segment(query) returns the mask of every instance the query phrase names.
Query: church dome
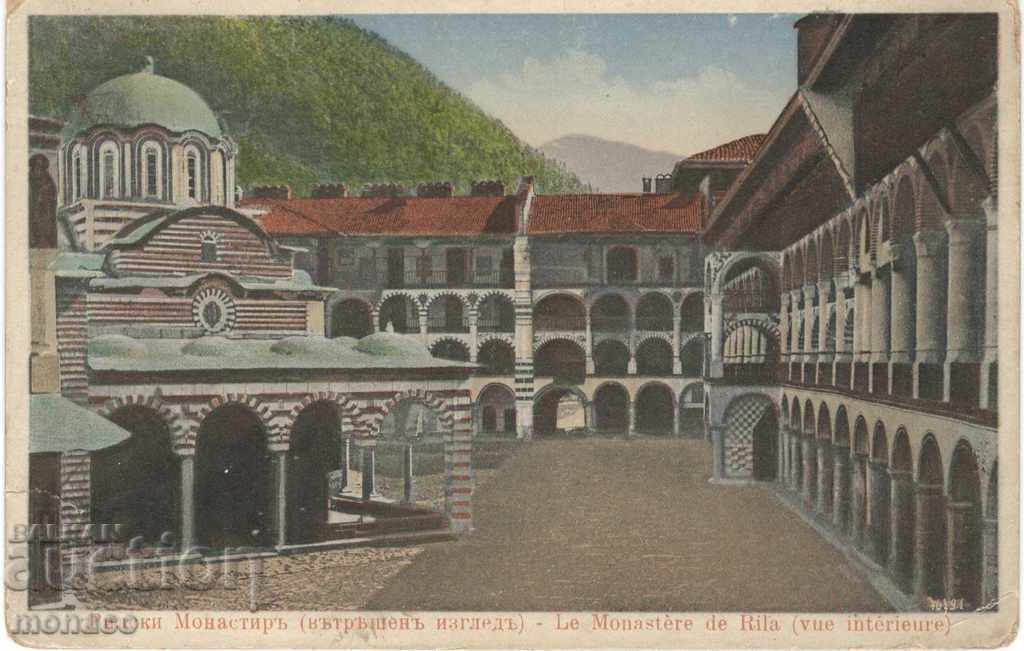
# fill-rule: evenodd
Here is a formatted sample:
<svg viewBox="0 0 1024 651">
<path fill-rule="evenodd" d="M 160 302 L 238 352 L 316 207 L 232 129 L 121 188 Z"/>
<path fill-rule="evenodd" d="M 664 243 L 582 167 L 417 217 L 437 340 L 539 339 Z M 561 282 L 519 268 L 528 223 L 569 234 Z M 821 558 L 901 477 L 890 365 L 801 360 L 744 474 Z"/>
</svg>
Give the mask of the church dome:
<svg viewBox="0 0 1024 651">
<path fill-rule="evenodd" d="M 120 76 L 103 83 L 89 93 L 69 121 L 66 131 L 67 135 L 76 135 L 94 126 L 105 125 L 132 127 L 148 124 L 155 124 L 174 132 L 193 130 L 199 131 L 211 137 L 221 138 L 222 132 L 215 114 L 201 96 L 189 87 L 175 80 L 155 74 L 148 68 L 143 71 Z"/>
</svg>

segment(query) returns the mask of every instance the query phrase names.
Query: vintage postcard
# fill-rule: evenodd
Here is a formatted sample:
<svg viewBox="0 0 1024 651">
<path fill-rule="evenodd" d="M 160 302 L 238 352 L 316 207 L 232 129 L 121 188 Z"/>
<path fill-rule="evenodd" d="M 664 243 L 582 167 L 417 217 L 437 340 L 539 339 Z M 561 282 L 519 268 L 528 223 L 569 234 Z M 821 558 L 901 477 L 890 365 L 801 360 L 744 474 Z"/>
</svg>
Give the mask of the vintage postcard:
<svg viewBox="0 0 1024 651">
<path fill-rule="evenodd" d="M 240 2 L 28 0 L 10 5 L 6 32 L 6 633 L 22 646 L 81 648 L 704 648 L 999 647 L 1014 641 L 1019 608 L 1018 447 L 1020 16 L 1015 5 L 996 2 L 557 2 Z"/>
</svg>

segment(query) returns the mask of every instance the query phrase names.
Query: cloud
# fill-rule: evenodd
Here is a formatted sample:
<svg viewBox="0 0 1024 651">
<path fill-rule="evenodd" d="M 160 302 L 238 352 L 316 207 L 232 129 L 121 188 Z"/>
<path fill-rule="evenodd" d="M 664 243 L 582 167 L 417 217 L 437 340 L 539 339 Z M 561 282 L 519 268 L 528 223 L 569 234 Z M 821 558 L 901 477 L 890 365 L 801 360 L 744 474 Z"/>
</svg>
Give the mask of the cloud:
<svg viewBox="0 0 1024 651">
<path fill-rule="evenodd" d="M 679 154 L 691 154 L 743 135 L 766 131 L 786 101 L 790 90 L 746 80 L 721 67 L 709 66 L 692 76 L 656 81 L 641 86 L 609 73 L 607 62 L 598 55 L 579 50 L 568 50 L 553 59 L 543 60 L 528 57 L 519 69 L 491 79 L 479 80 L 466 89 L 466 94 L 482 108 L 508 125 L 515 133 L 535 147 L 569 133 L 581 133 Z"/>
</svg>

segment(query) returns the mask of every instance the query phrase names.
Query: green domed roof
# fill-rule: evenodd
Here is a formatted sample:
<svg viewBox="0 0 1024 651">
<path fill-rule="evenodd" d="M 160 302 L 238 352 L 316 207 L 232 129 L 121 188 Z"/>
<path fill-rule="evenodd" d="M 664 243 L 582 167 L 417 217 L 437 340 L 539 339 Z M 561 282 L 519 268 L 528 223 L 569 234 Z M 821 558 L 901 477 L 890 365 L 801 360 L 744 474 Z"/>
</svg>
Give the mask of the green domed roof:
<svg viewBox="0 0 1024 651">
<path fill-rule="evenodd" d="M 94 126 L 108 124 L 130 127 L 146 124 L 156 124 L 174 132 L 196 130 L 218 139 L 223 135 L 215 114 L 199 94 L 184 84 L 169 78 L 144 71 L 119 76 L 100 85 L 90 92 L 69 121 L 65 133 L 70 136 Z"/>
<path fill-rule="evenodd" d="M 413 336 L 392 333 L 378 332 L 364 337 L 355 344 L 354 350 L 365 354 L 377 356 L 392 356 L 408 360 L 431 360 L 432 356 L 428 349 Z"/>
</svg>

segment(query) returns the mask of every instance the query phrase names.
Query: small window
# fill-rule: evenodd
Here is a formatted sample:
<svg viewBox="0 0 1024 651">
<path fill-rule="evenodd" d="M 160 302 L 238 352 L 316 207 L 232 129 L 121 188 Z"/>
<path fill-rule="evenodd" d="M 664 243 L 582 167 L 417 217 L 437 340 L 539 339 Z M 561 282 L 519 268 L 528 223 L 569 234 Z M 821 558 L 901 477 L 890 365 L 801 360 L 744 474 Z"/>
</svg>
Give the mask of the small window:
<svg viewBox="0 0 1024 651">
<path fill-rule="evenodd" d="M 342 267 L 354 265 L 355 255 L 354 249 L 350 247 L 338 247 L 336 251 L 336 260 L 337 266 Z"/>
<path fill-rule="evenodd" d="M 486 254 L 486 256 L 482 255 L 477 257 L 476 262 L 476 267 L 477 271 L 480 276 L 489 277 L 494 273 L 494 258 Z"/>
<path fill-rule="evenodd" d="M 674 258 L 671 256 L 661 256 L 658 260 L 658 276 L 660 281 L 666 281 L 671 282 L 674 278 Z"/>
<path fill-rule="evenodd" d="M 152 149 L 146 150 L 146 196 L 158 196 L 158 163 L 157 152 Z"/>
<path fill-rule="evenodd" d="M 103 162 L 103 196 L 106 198 L 113 197 L 115 193 L 115 177 L 114 173 L 115 157 L 113 152 L 108 151 L 104 153 Z"/>
<path fill-rule="evenodd" d="M 73 161 L 74 191 L 74 198 L 78 199 L 82 197 L 82 179 L 81 156 L 79 153 L 75 153 Z"/>
<path fill-rule="evenodd" d="M 218 247 L 217 243 L 214 239 L 204 238 L 201 244 L 201 261 L 205 263 L 218 262 Z"/>
<path fill-rule="evenodd" d="M 198 194 L 197 189 L 197 158 L 195 154 L 190 153 L 187 158 L 187 187 L 188 197 L 192 199 L 196 199 Z"/>
</svg>

